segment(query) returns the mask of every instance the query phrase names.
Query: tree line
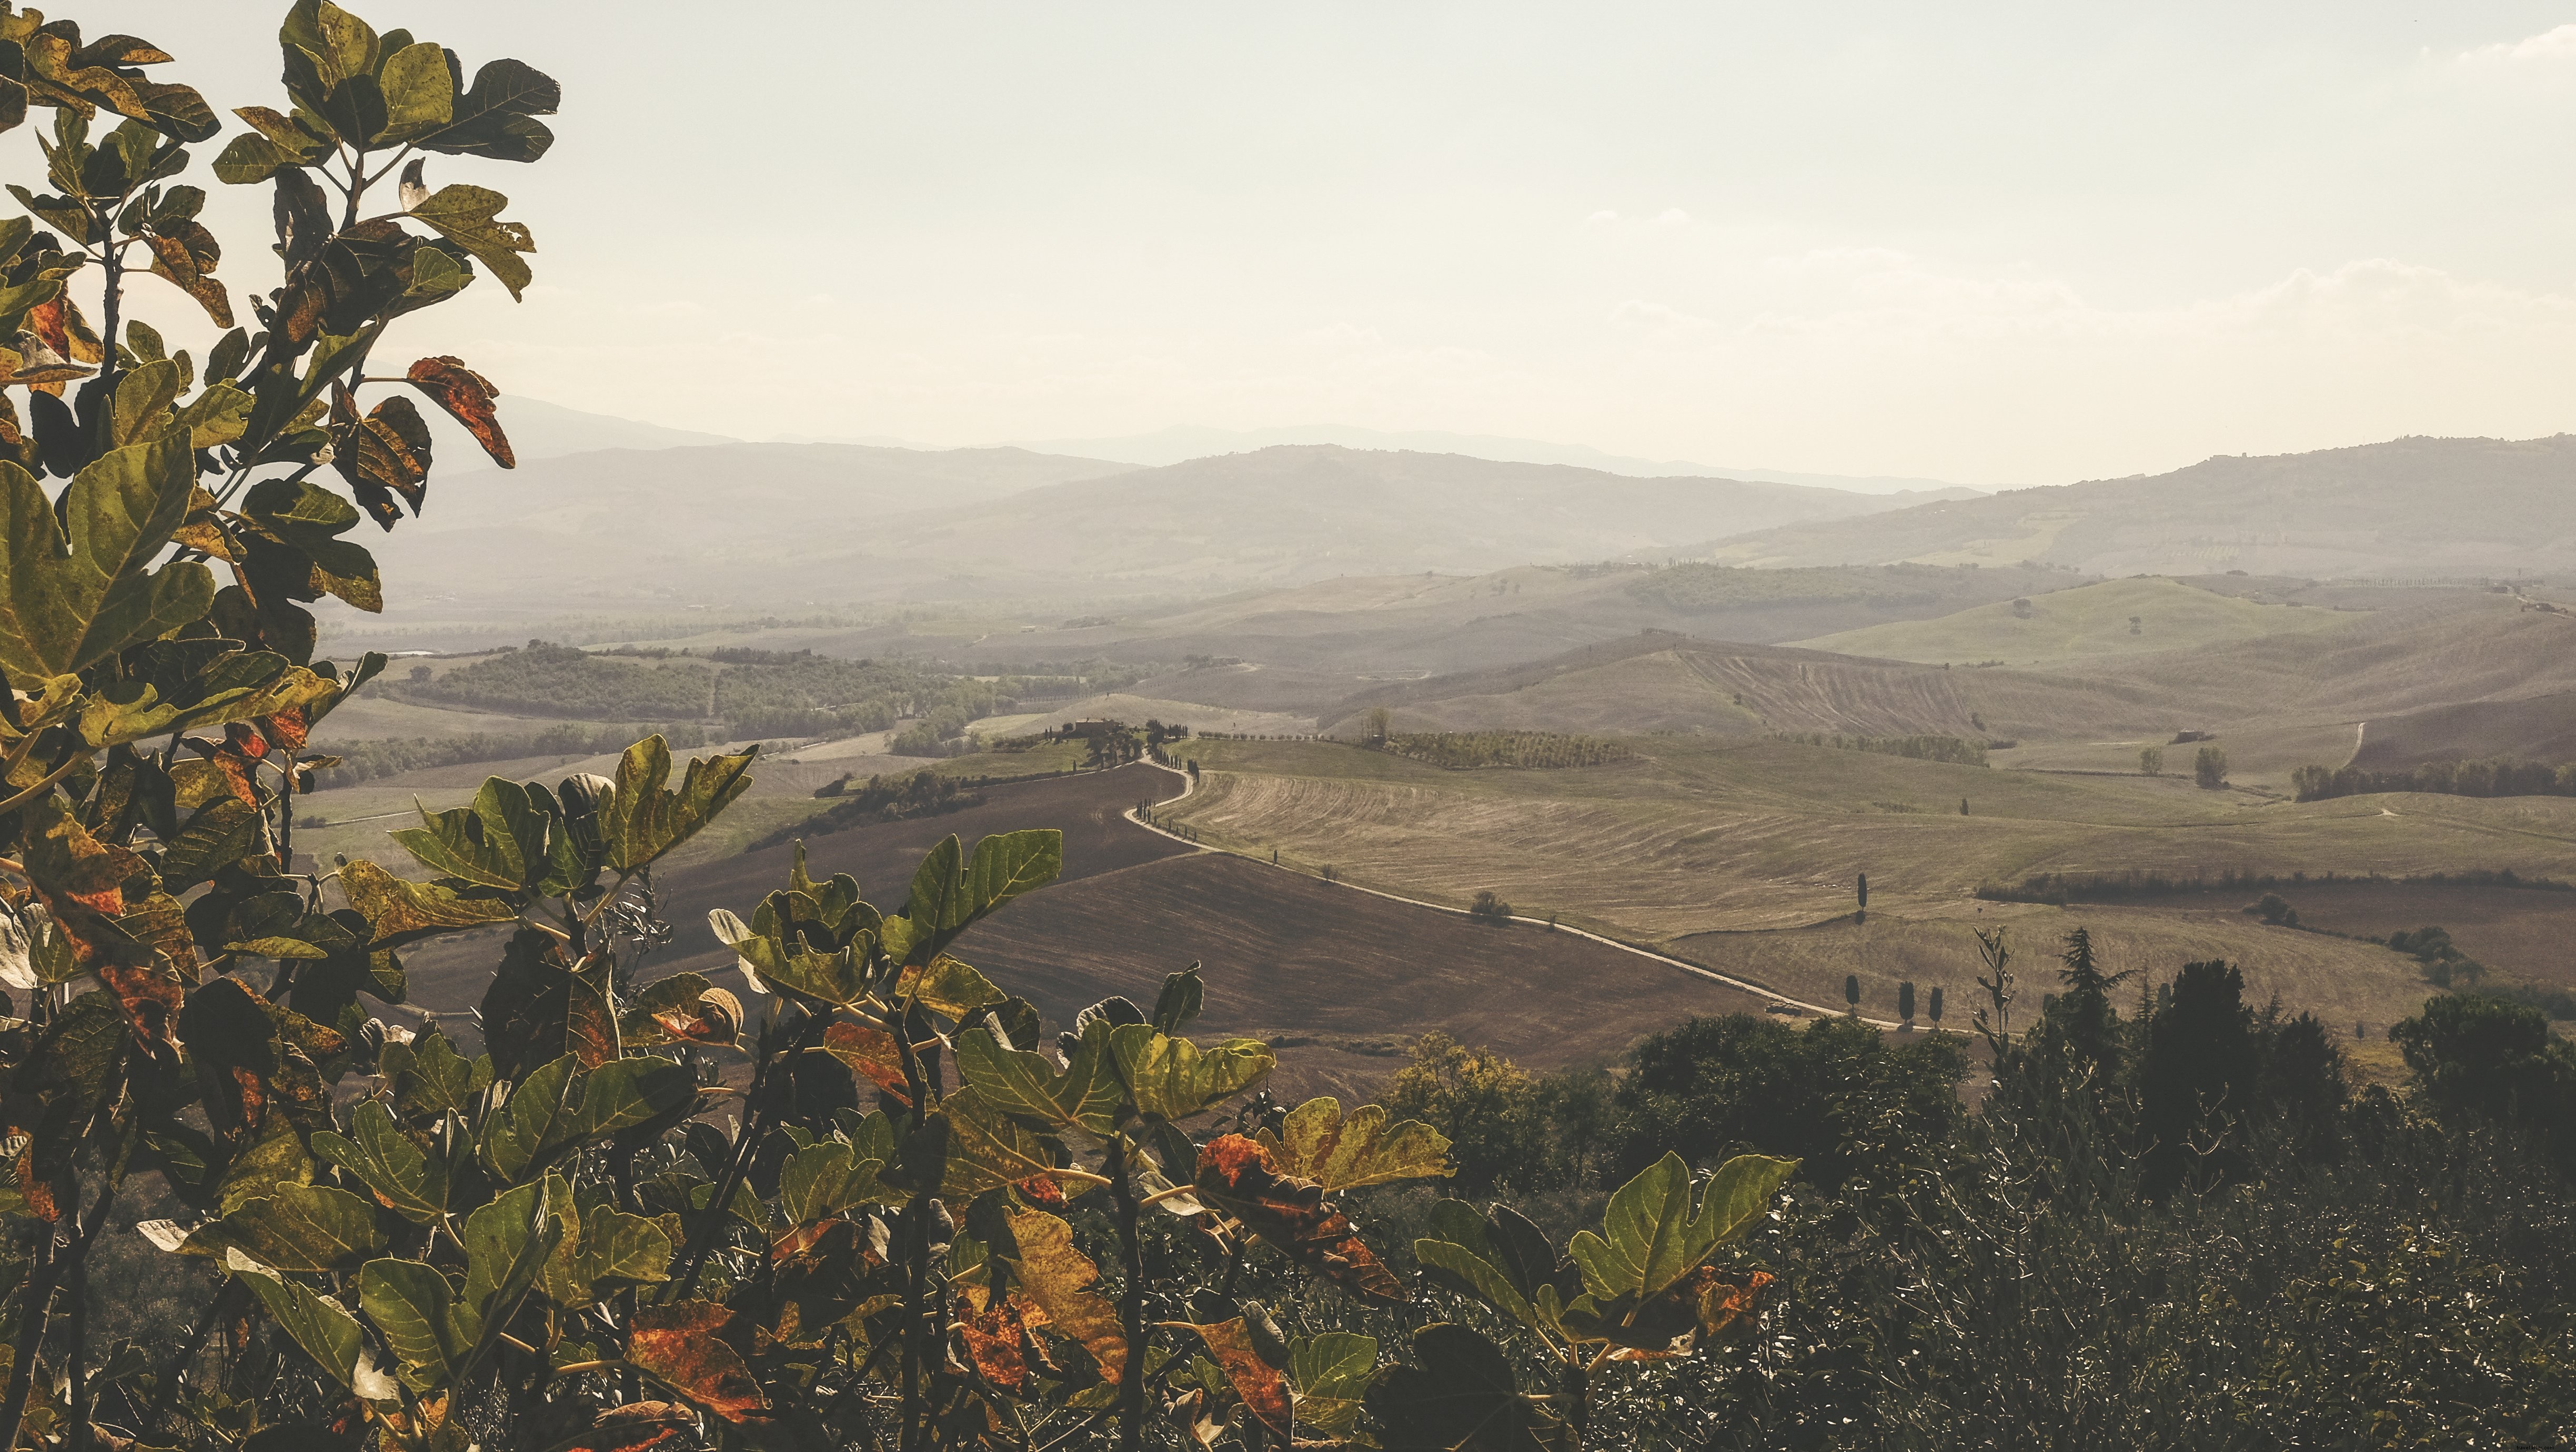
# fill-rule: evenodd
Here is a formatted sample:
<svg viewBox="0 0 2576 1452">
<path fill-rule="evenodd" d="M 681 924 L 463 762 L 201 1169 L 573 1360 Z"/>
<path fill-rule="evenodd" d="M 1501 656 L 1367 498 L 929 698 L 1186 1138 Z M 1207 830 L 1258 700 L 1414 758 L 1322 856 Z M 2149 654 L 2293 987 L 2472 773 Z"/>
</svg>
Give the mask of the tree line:
<svg viewBox="0 0 2576 1452">
<path fill-rule="evenodd" d="M 2576 763 L 2557 765 L 2504 758 L 2488 758 L 2434 762 L 2408 768 L 2376 771 L 2350 766 L 2334 768 L 2313 764 L 2297 768 L 2290 777 L 2298 802 L 2308 802 L 2356 795 L 2395 792 L 2415 792 L 2478 797 L 2539 796 L 2576 796 Z"/>
<path fill-rule="evenodd" d="M 1773 732 L 1769 739 L 1797 744 L 1890 755 L 1955 764 L 1982 767 L 1987 765 L 1987 743 L 1946 735 L 1914 735 L 1894 737 L 1878 737 L 1809 732 Z"/>
<path fill-rule="evenodd" d="M 2049 1448 L 2548 1443 L 2576 1419 L 2576 1371 L 2557 1350 L 2576 1332 L 2576 1225 L 2567 1207 L 2576 1158 L 2576 1053 L 2529 1007 L 2484 997 L 2442 994 L 2393 1030 L 2410 1083 L 2355 1089 L 2335 1032 L 2311 1017 L 2248 1001 L 2235 964 L 2182 963 L 2156 984 L 2103 972 L 2081 931 L 2031 968 L 1999 934 L 1988 942 L 1976 1034 L 1889 1035 L 1839 1016 L 1795 1026 L 1746 1015 L 1694 1020 L 1643 1040 L 1613 1065 L 1538 1074 L 1435 1035 L 1417 1042 L 1385 1101 L 1450 1138 L 1460 1191 L 1500 1193 L 1540 1224 L 1570 1222 L 1606 1186 L 1665 1152 L 1705 1165 L 1748 1152 L 1793 1157 L 1802 1165 L 1779 1214 L 1746 1243 L 1780 1278 L 1755 1360 L 1687 1365 L 1662 1406 L 1633 1409 L 1628 1445 L 1665 1447 Z"/>
<path fill-rule="evenodd" d="M 548 756 L 584 757 L 622 751 L 634 738 L 634 728 L 566 723 L 523 734 L 485 733 L 443 737 L 375 738 L 335 743 L 330 755 L 317 758 L 312 769 L 311 791 L 356 785 L 375 779 L 421 769 Z M 695 726 L 669 726 L 661 732 L 674 748 L 685 749 L 709 744 L 706 730 Z"/>
<path fill-rule="evenodd" d="M 1380 750 L 1452 770 L 1492 768 L 1554 769 L 1597 766 L 1634 759 L 1634 752 L 1622 743 L 1586 735 L 1527 731 L 1490 731 L 1455 733 L 1389 733 L 1380 738 Z"/>
</svg>

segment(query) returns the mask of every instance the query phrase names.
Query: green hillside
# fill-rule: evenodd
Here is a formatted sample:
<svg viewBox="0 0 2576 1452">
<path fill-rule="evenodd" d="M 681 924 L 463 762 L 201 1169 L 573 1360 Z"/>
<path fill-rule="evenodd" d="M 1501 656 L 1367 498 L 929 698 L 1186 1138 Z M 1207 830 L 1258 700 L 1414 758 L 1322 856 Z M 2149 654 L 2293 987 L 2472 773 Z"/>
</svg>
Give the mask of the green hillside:
<svg viewBox="0 0 2576 1452">
<path fill-rule="evenodd" d="M 1847 654 L 1927 663 L 2000 661 L 2022 666 L 2083 657 L 2150 653 L 2237 642 L 2276 634 L 2315 631 L 2351 621 L 2350 613 L 2220 595 L 2163 576 L 2117 580 L 1975 607 L 1931 620 L 1892 622 L 1798 642 L 1805 647 Z"/>
</svg>

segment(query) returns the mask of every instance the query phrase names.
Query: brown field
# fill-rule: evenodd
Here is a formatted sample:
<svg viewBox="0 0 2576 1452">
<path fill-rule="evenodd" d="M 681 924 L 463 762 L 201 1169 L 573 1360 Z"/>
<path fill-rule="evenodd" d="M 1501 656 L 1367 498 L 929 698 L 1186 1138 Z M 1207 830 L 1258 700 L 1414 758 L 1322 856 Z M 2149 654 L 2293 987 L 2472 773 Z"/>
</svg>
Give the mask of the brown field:
<svg viewBox="0 0 2576 1452">
<path fill-rule="evenodd" d="M 1027 898 L 967 934 L 958 951 L 1062 1021 L 1104 993 L 1118 992 L 1149 1004 L 1164 975 L 1197 960 L 1207 987 L 1207 1031 L 1270 1035 L 1281 1042 L 1282 1092 L 1361 1094 L 1395 1067 L 1401 1041 L 1431 1029 L 1499 1050 L 1526 1067 L 1542 1069 L 1614 1057 L 1636 1039 L 1694 1015 L 1760 1011 L 1758 997 L 1572 934 L 1524 924 L 1493 928 L 1222 854 L 1199 853 L 1089 877 Z"/>
<path fill-rule="evenodd" d="M 1112 771 L 994 786 L 985 805 L 941 816 L 876 825 L 815 837 L 808 844 L 809 870 L 819 877 L 846 871 L 858 879 L 864 896 L 888 912 L 900 908 L 919 858 L 945 835 L 957 834 L 968 844 L 991 832 L 1050 826 L 1066 832 L 1066 880 L 1191 850 L 1121 821 L 1118 815 L 1144 797 L 1166 798 L 1177 790 L 1177 777 L 1154 767 L 1134 766 Z M 731 970 L 731 959 L 715 940 L 705 918 L 710 909 L 724 906 L 748 918 L 763 896 L 786 883 L 793 849 L 783 846 L 668 867 L 657 875 L 658 907 L 675 929 L 674 942 L 644 969 L 648 979 L 682 968 Z M 471 934 L 436 941 L 406 954 L 414 1004 L 443 1014 L 460 1012 L 477 1002 L 498 954 L 497 935 Z M 718 821 L 720 826 L 758 801 L 747 799 Z"/>
<path fill-rule="evenodd" d="M 2437 925 L 2447 929 L 2461 951 L 2504 976 L 2576 990 L 2576 893 L 2504 887 L 2337 883 L 2294 886 L 2276 889 L 2308 925 L 2357 936 L 2384 937 L 2395 931 Z"/>
<path fill-rule="evenodd" d="M 2439 760 L 2506 757 L 2555 763 L 2576 761 L 2576 693 L 2564 692 L 2521 700 L 2467 703 L 2370 720 L 2351 764 L 2373 770 L 2401 769 Z"/>
</svg>

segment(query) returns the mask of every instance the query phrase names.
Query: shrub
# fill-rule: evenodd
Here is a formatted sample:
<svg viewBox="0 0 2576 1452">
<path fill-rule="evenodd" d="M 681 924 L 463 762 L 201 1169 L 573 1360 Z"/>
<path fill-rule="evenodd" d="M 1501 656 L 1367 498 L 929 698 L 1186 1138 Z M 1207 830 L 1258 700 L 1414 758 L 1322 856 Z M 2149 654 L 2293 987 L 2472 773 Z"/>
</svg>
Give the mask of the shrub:
<svg viewBox="0 0 2576 1452">
<path fill-rule="evenodd" d="M 1479 890 L 1466 913 L 1471 919 L 1490 925 L 1509 925 L 1514 914 L 1511 905 L 1492 890 Z"/>
<path fill-rule="evenodd" d="M 2223 749 L 2214 745 L 2202 745 L 2197 750 L 2194 761 L 2194 773 L 2196 784 L 2205 789 L 2217 789 L 2226 785 L 2228 766 L 2227 758 Z"/>
</svg>

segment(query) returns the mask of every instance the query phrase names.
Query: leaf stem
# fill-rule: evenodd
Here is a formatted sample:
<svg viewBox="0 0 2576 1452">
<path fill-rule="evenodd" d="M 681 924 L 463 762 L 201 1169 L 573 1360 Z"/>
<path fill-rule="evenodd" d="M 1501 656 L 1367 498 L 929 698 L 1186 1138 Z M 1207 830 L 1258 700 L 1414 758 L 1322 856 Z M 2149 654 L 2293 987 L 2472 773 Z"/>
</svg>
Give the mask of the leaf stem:
<svg viewBox="0 0 2576 1452">
<path fill-rule="evenodd" d="M 0 802 L 0 817 L 10 813 L 42 796 L 88 759 L 87 753 L 77 753 L 30 787 Z"/>
</svg>

